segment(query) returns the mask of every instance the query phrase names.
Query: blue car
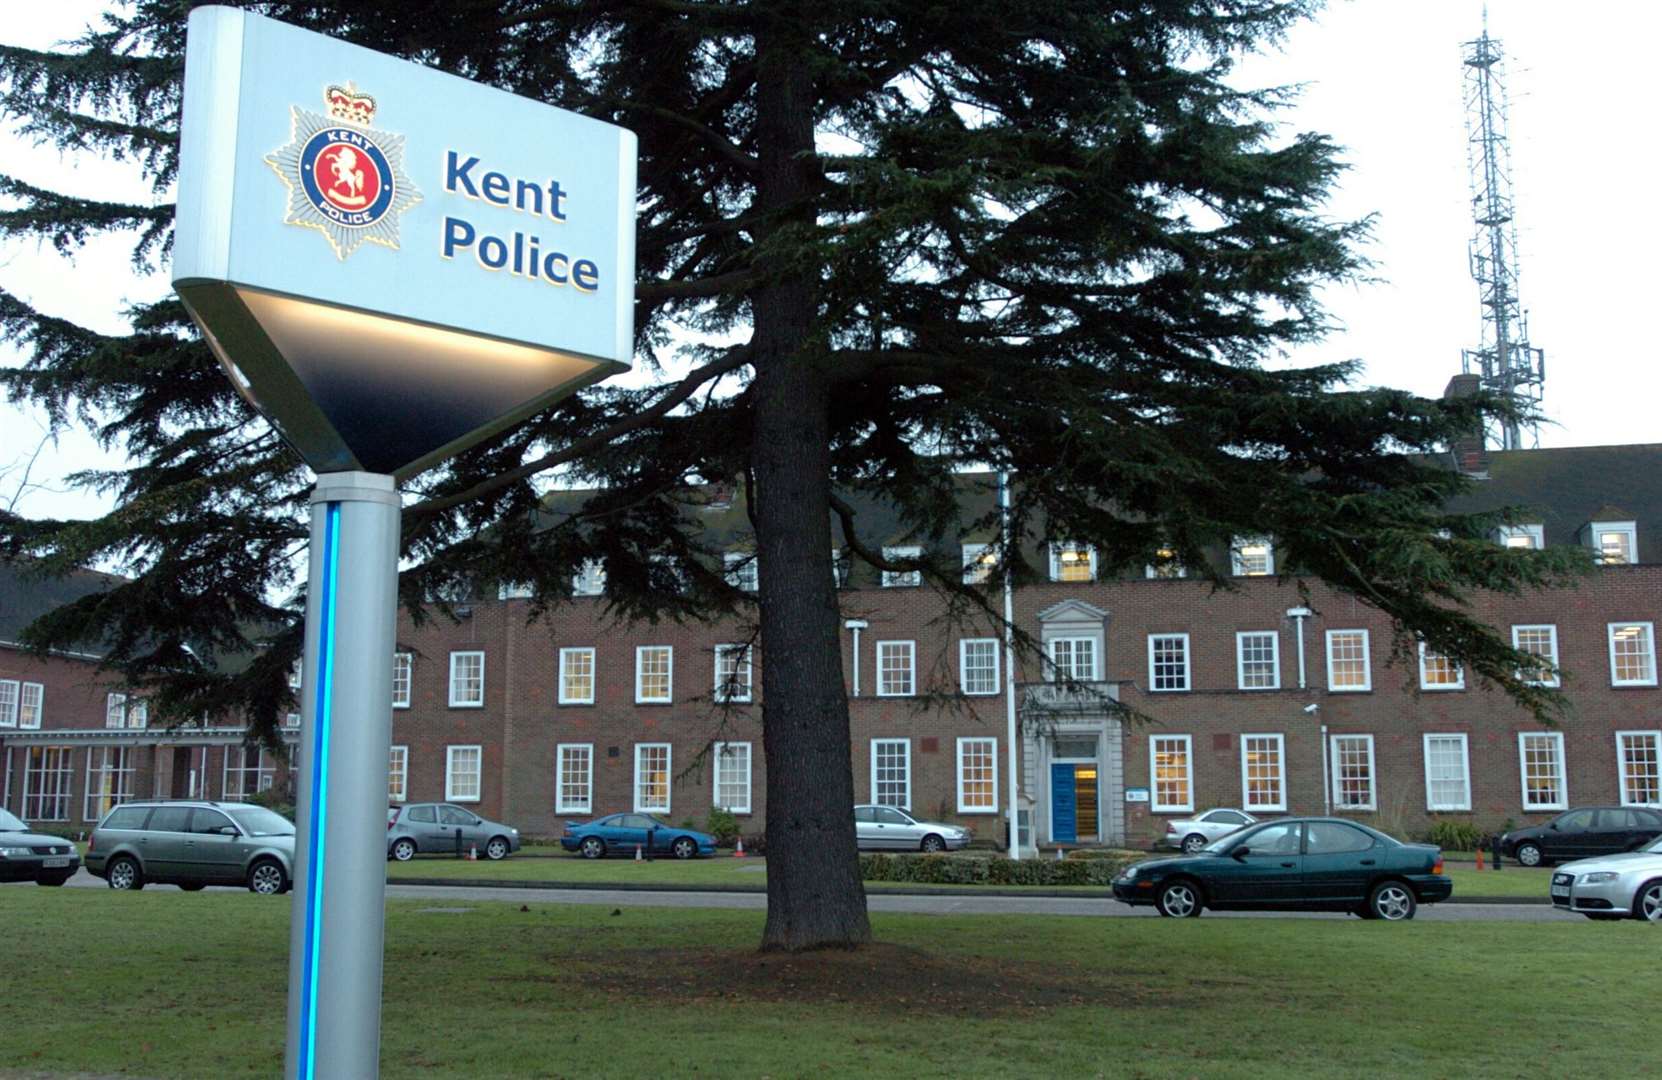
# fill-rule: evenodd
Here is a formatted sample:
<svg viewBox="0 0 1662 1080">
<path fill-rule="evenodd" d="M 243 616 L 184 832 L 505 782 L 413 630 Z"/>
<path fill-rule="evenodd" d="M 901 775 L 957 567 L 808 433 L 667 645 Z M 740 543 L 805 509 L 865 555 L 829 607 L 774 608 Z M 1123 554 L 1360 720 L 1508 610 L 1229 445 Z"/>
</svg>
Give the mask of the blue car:
<svg viewBox="0 0 1662 1080">
<path fill-rule="evenodd" d="M 648 854 L 668 854 L 680 859 L 714 855 L 716 850 L 715 838 L 709 834 L 671 825 L 647 814 L 623 812 L 580 824 L 566 823 L 560 842 L 565 850 L 579 853 L 586 858 L 597 859 L 609 854 L 633 855 L 638 849 Z"/>
</svg>

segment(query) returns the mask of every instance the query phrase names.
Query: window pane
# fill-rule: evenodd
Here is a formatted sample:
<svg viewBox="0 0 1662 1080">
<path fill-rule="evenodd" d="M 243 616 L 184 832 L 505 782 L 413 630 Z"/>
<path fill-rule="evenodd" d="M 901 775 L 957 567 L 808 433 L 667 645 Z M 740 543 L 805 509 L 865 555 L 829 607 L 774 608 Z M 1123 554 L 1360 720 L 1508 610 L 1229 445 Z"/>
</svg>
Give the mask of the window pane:
<svg viewBox="0 0 1662 1080">
<path fill-rule="evenodd" d="M 1466 759 L 1466 741 L 1458 735 L 1428 735 L 1425 740 L 1428 810 L 1461 810 L 1470 808 Z"/>
<path fill-rule="evenodd" d="M 906 807 L 910 805 L 909 779 L 909 742 L 902 740 L 875 740 L 873 744 L 873 802 L 880 805 Z"/>
<path fill-rule="evenodd" d="M 1561 749 L 1561 741 L 1556 734 L 1538 734 L 1524 733 L 1520 737 L 1523 777 L 1523 801 L 1525 808 L 1561 808 L 1564 804 Z"/>
<path fill-rule="evenodd" d="M 670 746 L 666 744 L 643 744 L 636 747 L 636 810 L 643 813 L 668 812 L 670 808 Z"/>
<path fill-rule="evenodd" d="M 749 743 L 717 743 L 715 749 L 715 781 L 714 800 L 716 806 L 735 813 L 748 813 L 750 809 L 751 781 L 751 747 Z"/>
<path fill-rule="evenodd" d="M 878 692 L 880 696 L 906 696 L 915 693 L 913 664 L 914 642 L 878 642 L 879 677 Z"/>
<path fill-rule="evenodd" d="M 999 686 L 998 642 L 994 639 L 969 639 L 961 642 L 960 648 L 961 668 L 961 689 L 967 695 L 986 695 L 997 694 Z"/>
<path fill-rule="evenodd" d="M 1237 634 L 1239 685 L 1241 689 L 1276 689 L 1279 683 L 1278 660 L 1278 635 L 1273 632 L 1255 632 Z"/>
<path fill-rule="evenodd" d="M 672 648 L 667 646 L 643 646 L 636 649 L 637 683 L 637 702 L 665 703 L 671 701 L 672 671 Z"/>
<path fill-rule="evenodd" d="M 1281 739 L 1277 736 L 1249 736 L 1242 737 L 1244 801 L 1247 809 L 1280 809 L 1284 807 L 1282 768 Z"/>
<path fill-rule="evenodd" d="M 752 668 L 748 644 L 718 645 L 715 651 L 716 666 L 714 694 L 716 701 L 749 702 L 752 697 Z"/>
<path fill-rule="evenodd" d="M 1187 690 L 1189 686 L 1187 662 L 1188 635 L 1152 635 L 1150 639 L 1150 689 L 1157 691 L 1170 691 Z"/>
<path fill-rule="evenodd" d="M 449 702 L 452 706 L 479 705 L 483 703 L 484 654 L 480 652 L 452 652 L 451 657 L 451 673 Z"/>
<path fill-rule="evenodd" d="M 1659 761 L 1662 757 L 1662 732 L 1623 732 L 1618 735 L 1621 760 L 1622 803 L 1629 805 L 1639 804 L 1652 805 L 1662 803 L 1662 774 L 1659 770 Z"/>
<path fill-rule="evenodd" d="M 404 746 L 391 746 L 389 753 L 388 797 L 390 802 L 403 802 L 406 798 L 408 749 Z"/>
<path fill-rule="evenodd" d="M 1333 762 L 1336 806 L 1348 809 L 1371 809 L 1375 804 L 1373 784 L 1372 740 L 1365 736 L 1341 736 L 1333 737 Z"/>
<path fill-rule="evenodd" d="M 996 740 L 988 738 L 968 738 L 959 740 L 958 748 L 959 788 L 959 812 L 993 811 L 997 809 L 996 780 Z"/>
<path fill-rule="evenodd" d="M 594 702 L 595 655 L 593 648 L 569 648 L 560 650 L 560 677 L 559 702 L 563 704 L 590 704 Z"/>
<path fill-rule="evenodd" d="M 592 758 L 592 747 L 588 745 L 569 744 L 558 747 L 558 761 L 559 785 L 556 812 L 565 813 L 586 813 L 591 811 Z"/>
<path fill-rule="evenodd" d="M 897 571 L 883 570 L 881 574 L 881 587 L 904 587 L 921 585 L 921 570 Z M 883 560 L 901 562 L 920 559 L 922 552 L 921 546 L 883 546 L 882 551 Z"/>
<path fill-rule="evenodd" d="M 413 656 L 409 653 L 396 653 L 394 659 L 392 700 L 395 707 L 408 707 L 411 702 L 411 679 Z"/>
<path fill-rule="evenodd" d="M 1182 736 L 1155 736 L 1151 742 L 1151 769 L 1154 781 L 1153 810 L 1184 810 L 1192 808 L 1191 782 L 1190 739 Z"/>
<path fill-rule="evenodd" d="M 1370 688 L 1371 682 L 1367 650 L 1368 636 L 1366 631 L 1355 630 L 1329 631 L 1327 639 L 1328 649 L 1329 687 L 1334 690 L 1365 690 Z"/>
<path fill-rule="evenodd" d="M 1650 684 L 1655 682 L 1654 654 L 1651 637 L 1651 623 L 1630 623 L 1626 624 L 1612 624 L 1609 629 L 1612 679 L 1616 684 Z"/>
</svg>

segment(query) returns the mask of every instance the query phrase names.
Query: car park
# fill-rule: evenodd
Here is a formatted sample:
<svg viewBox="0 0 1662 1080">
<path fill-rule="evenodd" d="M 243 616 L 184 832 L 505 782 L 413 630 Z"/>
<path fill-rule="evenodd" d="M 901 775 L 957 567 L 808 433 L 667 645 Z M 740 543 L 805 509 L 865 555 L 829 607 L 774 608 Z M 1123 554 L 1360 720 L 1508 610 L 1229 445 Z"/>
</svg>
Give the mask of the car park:
<svg viewBox="0 0 1662 1080">
<path fill-rule="evenodd" d="M 970 830 L 957 826 L 919 820 L 897 807 L 868 804 L 854 807 L 857 845 L 861 850 L 895 850 L 931 853 L 962 849 L 968 846 L 972 838 Z"/>
<path fill-rule="evenodd" d="M 208 885 L 242 885 L 259 894 L 272 895 L 288 891 L 292 883 L 295 837 L 294 826 L 288 819 L 264 807 L 246 803 L 201 801 L 129 802 L 110 811 L 95 828 L 89 839 L 85 860 L 87 870 L 117 890 L 140 890 L 148 884 L 174 884 L 187 891 L 198 891 Z"/>
<path fill-rule="evenodd" d="M 1127 867 L 1113 881 L 1114 898 L 1133 906 L 1152 905 L 1165 917 L 1196 917 L 1203 909 L 1348 911 L 1369 918 L 1397 921 L 1413 918 L 1419 904 L 1440 902 L 1452 894 L 1452 881 L 1443 875 L 1442 853 L 1433 845 L 1403 843 L 1382 832 L 1349 820 L 1333 818 L 1287 818 L 1256 824 L 1219 840 L 1192 854 L 1150 860 Z"/>
<path fill-rule="evenodd" d="M 31 832 L 27 824 L 4 809 L 0 809 L 0 882 L 18 882 L 31 881 L 44 886 L 61 886 L 75 873 L 80 861 L 73 844 L 64 838 Z"/>
<path fill-rule="evenodd" d="M 1634 851 L 1662 836 L 1662 810 L 1639 807 L 1594 806 L 1571 809 L 1542 825 L 1509 831 L 1498 839 L 1500 855 L 1514 859 L 1524 866 L 1550 865 L 1555 862 Z"/>
<path fill-rule="evenodd" d="M 471 854 L 495 861 L 521 849 L 521 838 L 518 828 L 485 819 L 461 807 L 446 803 L 409 803 L 388 809 L 387 855 L 390 860 L 407 861 L 419 853 Z"/>
<path fill-rule="evenodd" d="M 710 834 L 669 824 L 651 815 L 640 813 L 619 813 L 582 823 L 567 822 L 560 840 L 561 846 L 567 851 L 579 853 L 585 858 L 596 859 L 611 854 L 667 854 L 679 859 L 715 855 L 716 839 Z"/>
<path fill-rule="evenodd" d="M 1549 889 L 1552 904 L 1559 909 L 1583 914 L 1594 921 L 1610 921 L 1631 918 L 1662 925 L 1662 838 L 1640 850 L 1568 862 L 1553 872 Z"/>
<path fill-rule="evenodd" d="M 1232 808 L 1214 808 L 1188 818 L 1169 820 L 1163 839 L 1164 846 L 1192 853 L 1217 840 L 1246 826 L 1257 822 L 1257 818 L 1243 810 Z"/>
</svg>

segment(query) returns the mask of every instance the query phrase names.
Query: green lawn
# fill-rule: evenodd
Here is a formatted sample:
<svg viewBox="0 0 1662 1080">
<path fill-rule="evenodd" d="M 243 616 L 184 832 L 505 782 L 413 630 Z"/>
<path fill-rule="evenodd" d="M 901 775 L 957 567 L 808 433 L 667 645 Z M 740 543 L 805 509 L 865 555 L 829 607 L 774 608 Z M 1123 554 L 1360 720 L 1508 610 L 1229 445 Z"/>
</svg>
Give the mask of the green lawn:
<svg viewBox="0 0 1662 1080">
<path fill-rule="evenodd" d="M 1365 923 L 1357 920 L 1192 920 L 876 915 L 877 948 L 791 957 L 753 953 L 763 917 L 755 912 L 396 900 L 388 905 L 383 1051 L 384 1077 L 892 1076 L 1355 1077 L 1410 1075 L 1476 1077 L 1641 1075 L 1654 1063 L 1653 1010 L 1632 992 L 1650 984 L 1658 931 L 1642 924 Z M 289 899 L 166 890 L 134 892 L 0 888 L 7 932 L 5 1024 L 0 1024 L 0 1069 L 160 1077 L 274 1076 L 281 1058 Z"/>
</svg>

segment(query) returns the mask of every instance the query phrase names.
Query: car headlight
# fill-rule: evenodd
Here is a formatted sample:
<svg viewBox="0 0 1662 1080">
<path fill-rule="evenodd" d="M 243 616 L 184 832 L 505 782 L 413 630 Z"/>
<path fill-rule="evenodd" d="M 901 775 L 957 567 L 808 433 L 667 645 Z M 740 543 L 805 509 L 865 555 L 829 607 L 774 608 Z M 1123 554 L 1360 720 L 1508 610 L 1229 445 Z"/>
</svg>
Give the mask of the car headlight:
<svg viewBox="0 0 1662 1080">
<path fill-rule="evenodd" d="M 1597 884 L 1604 883 L 1616 880 L 1619 875 L 1615 872 L 1596 872 L 1585 875 L 1581 879 L 1581 884 Z"/>
<path fill-rule="evenodd" d="M 1138 867 L 1134 865 L 1126 867 L 1121 872 L 1117 880 L 1126 881 L 1131 881 L 1138 875 Z"/>
<path fill-rule="evenodd" d="M 14 846 L 0 847 L 0 856 L 9 857 L 20 857 L 32 854 L 30 847 Z"/>
</svg>

